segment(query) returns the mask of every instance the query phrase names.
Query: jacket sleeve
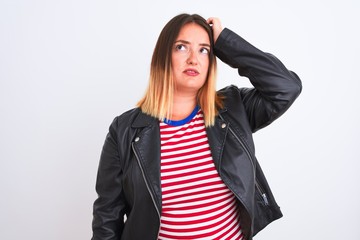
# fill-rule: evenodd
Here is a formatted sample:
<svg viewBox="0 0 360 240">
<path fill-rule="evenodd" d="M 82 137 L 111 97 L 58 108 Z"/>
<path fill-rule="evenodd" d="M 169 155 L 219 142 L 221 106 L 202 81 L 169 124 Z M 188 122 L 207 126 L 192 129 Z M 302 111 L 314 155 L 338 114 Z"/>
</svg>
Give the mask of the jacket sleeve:
<svg viewBox="0 0 360 240">
<path fill-rule="evenodd" d="M 122 174 L 117 146 L 117 136 L 115 128 L 117 120 L 117 117 L 113 122 L 110 127 L 104 143 L 100 159 L 96 183 L 96 190 L 98 194 L 98 198 L 95 200 L 93 208 L 93 220 L 92 224 L 93 234 L 92 240 L 110 240 L 120 239 L 122 231 L 124 225 L 125 203 L 123 195 L 123 190 L 121 178 Z"/>
<path fill-rule="evenodd" d="M 252 45 L 229 29 L 225 28 L 221 33 L 215 44 L 214 48 L 216 56 L 225 63 L 234 68 L 237 68 L 240 75 L 248 78 L 255 88 L 243 88 L 239 89 L 252 131 L 254 132 L 266 126 L 279 117 L 288 109 L 298 96 L 302 89 L 302 85 L 300 79 L 294 72 L 290 71 L 274 56 L 268 53 L 263 52 Z"/>
</svg>

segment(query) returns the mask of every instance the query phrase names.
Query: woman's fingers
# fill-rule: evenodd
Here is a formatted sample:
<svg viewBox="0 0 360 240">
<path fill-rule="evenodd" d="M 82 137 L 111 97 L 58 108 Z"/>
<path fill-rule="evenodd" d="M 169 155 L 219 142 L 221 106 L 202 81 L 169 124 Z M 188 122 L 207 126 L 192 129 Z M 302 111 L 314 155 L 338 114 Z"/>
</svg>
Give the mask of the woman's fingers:
<svg viewBox="0 0 360 240">
<path fill-rule="evenodd" d="M 221 25 L 221 22 L 219 18 L 213 17 L 211 17 L 207 19 L 207 23 L 211 26 L 213 30 L 213 34 L 214 42 L 215 43 L 218 37 L 223 29 Z"/>
</svg>

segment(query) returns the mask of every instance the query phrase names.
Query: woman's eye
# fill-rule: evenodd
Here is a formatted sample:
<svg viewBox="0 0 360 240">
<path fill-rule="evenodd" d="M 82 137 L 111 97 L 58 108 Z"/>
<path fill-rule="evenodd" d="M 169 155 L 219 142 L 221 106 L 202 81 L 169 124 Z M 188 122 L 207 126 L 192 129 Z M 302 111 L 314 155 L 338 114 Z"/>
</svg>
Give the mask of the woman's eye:
<svg viewBox="0 0 360 240">
<path fill-rule="evenodd" d="M 187 51 L 187 47 L 185 45 L 181 44 L 177 45 L 176 44 L 175 49 L 178 51 L 183 51 L 183 52 Z"/>
<path fill-rule="evenodd" d="M 201 48 L 200 51 L 203 55 L 204 54 L 208 55 L 210 51 L 209 49 L 205 48 Z"/>
</svg>

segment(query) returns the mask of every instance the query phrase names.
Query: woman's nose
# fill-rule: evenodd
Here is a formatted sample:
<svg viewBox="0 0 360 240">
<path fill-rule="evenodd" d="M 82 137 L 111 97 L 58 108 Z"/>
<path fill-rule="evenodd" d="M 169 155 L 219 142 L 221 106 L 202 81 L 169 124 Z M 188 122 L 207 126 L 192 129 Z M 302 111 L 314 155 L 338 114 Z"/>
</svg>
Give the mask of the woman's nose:
<svg viewBox="0 0 360 240">
<path fill-rule="evenodd" d="M 195 65 L 199 62 L 198 61 L 196 53 L 192 50 L 190 50 L 189 53 L 187 61 L 188 64 Z"/>
</svg>

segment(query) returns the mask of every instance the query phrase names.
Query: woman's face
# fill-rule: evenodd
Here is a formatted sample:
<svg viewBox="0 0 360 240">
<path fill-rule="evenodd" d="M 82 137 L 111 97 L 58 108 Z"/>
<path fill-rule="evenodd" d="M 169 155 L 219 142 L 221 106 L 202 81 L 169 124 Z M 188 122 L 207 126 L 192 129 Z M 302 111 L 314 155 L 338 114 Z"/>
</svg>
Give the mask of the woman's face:
<svg viewBox="0 0 360 240">
<path fill-rule="evenodd" d="M 199 89 L 203 86 L 207 78 L 209 64 L 210 42 L 207 32 L 200 26 L 194 23 L 188 23 L 182 27 L 176 40 L 173 46 L 172 55 L 172 67 L 173 77 L 176 87 L 175 94 L 196 94 Z"/>
</svg>

